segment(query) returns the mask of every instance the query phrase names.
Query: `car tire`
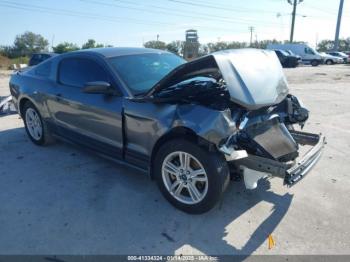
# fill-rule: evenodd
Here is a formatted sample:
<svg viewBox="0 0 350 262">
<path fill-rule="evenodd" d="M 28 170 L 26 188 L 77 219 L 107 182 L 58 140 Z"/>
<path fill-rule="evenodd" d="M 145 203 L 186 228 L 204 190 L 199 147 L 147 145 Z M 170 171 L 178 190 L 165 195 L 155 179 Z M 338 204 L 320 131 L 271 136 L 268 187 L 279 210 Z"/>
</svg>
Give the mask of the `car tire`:
<svg viewBox="0 0 350 262">
<path fill-rule="evenodd" d="M 311 63 L 312 66 L 318 66 L 319 64 L 320 63 L 316 60 L 312 60 Z"/>
<path fill-rule="evenodd" d="M 49 131 L 45 122 L 43 121 L 41 116 L 39 112 L 35 106 L 31 102 L 27 101 L 23 106 L 22 115 L 25 127 L 25 129 L 30 139 L 34 144 L 39 145 L 46 145 L 51 143 L 55 141 L 54 140 L 51 135 Z"/>
<path fill-rule="evenodd" d="M 329 59 L 330 60 L 326 60 L 326 64 L 328 65 L 332 65 L 333 63 L 333 61 Z"/>
<path fill-rule="evenodd" d="M 224 156 L 216 152 L 210 152 L 196 144 L 183 139 L 175 139 L 167 142 L 160 147 L 155 157 L 153 169 L 155 173 L 155 177 L 160 190 L 166 199 L 175 207 L 187 213 L 194 214 L 200 214 L 208 211 L 216 205 L 227 186 L 229 181 L 229 169 Z M 181 162 L 180 158 L 184 159 Z"/>
</svg>

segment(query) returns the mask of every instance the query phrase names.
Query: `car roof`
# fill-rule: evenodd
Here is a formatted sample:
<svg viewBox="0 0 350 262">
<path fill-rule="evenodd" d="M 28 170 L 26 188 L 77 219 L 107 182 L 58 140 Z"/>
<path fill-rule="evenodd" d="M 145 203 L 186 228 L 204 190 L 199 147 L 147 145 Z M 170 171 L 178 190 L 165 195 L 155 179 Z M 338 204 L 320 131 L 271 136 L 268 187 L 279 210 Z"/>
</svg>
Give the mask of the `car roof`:
<svg viewBox="0 0 350 262">
<path fill-rule="evenodd" d="M 145 48 L 125 47 L 110 47 L 108 48 L 99 48 L 85 49 L 72 52 L 70 53 L 92 53 L 101 55 L 107 58 L 112 57 L 128 55 L 132 55 L 150 53 L 169 53 L 169 52 L 157 49 Z"/>
</svg>

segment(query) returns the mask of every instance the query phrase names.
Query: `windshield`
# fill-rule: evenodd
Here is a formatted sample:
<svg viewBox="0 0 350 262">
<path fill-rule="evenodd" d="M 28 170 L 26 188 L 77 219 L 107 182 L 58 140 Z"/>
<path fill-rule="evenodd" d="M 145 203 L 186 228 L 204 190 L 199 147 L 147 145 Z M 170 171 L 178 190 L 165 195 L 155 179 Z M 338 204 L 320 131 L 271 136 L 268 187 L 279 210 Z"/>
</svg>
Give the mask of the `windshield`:
<svg viewBox="0 0 350 262">
<path fill-rule="evenodd" d="M 153 86 L 172 70 L 178 66 L 186 62 L 185 60 L 173 54 L 165 53 L 147 53 L 143 54 L 120 56 L 111 58 L 110 62 L 130 89 L 133 94 L 136 95 L 145 93 L 150 90 Z"/>
<path fill-rule="evenodd" d="M 297 56 L 296 55 L 296 54 L 290 50 L 286 50 L 286 52 L 287 52 L 291 55 Z"/>
<path fill-rule="evenodd" d="M 279 50 L 283 55 L 288 56 L 290 55 L 287 51 L 283 50 Z"/>
</svg>

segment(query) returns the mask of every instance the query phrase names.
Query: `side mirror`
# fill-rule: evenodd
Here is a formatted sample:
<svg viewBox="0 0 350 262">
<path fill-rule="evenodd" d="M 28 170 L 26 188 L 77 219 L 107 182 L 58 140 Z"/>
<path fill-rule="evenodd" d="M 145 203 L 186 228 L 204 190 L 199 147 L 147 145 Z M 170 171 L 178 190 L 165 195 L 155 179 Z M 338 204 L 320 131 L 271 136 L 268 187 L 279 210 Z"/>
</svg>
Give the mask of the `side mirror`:
<svg viewBox="0 0 350 262">
<path fill-rule="evenodd" d="M 110 83 L 102 81 L 97 81 L 93 82 L 86 82 L 82 90 L 84 93 L 93 94 L 101 94 L 112 95 L 116 94 L 116 90 L 113 90 L 115 89 L 111 87 Z"/>
</svg>

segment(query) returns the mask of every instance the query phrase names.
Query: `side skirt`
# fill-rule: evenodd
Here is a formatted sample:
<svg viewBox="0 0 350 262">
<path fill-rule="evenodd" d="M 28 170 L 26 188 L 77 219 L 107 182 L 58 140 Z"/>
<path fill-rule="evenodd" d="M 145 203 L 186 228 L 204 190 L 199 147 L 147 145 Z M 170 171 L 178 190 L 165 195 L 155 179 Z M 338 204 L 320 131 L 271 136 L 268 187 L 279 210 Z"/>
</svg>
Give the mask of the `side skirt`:
<svg viewBox="0 0 350 262">
<path fill-rule="evenodd" d="M 116 163 L 130 167 L 142 172 L 149 174 L 149 157 L 130 151 L 126 151 L 124 155 L 122 150 L 113 146 L 95 140 L 85 136 L 77 133 L 73 131 L 67 130 L 65 128 L 54 126 L 51 122 L 46 122 L 53 136 L 59 140 L 63 141 L 72 145 L 74 145 L 91 153 L 96 154 L 104 158 L 112 161 Z"/>
<path fill-rule="evenodd" d="M 138 171 L 149 175 L 149 170 L 138 166 L 119 158 L 113 157 L 108 154 L 97 151 L 91 148 L 66 138 L 55 133 L 52 135 L 59 140 L 69 144 L 94 155 L 97 155 L 103 158 L 118 164 L 132 168 Z"/>
</svg>

